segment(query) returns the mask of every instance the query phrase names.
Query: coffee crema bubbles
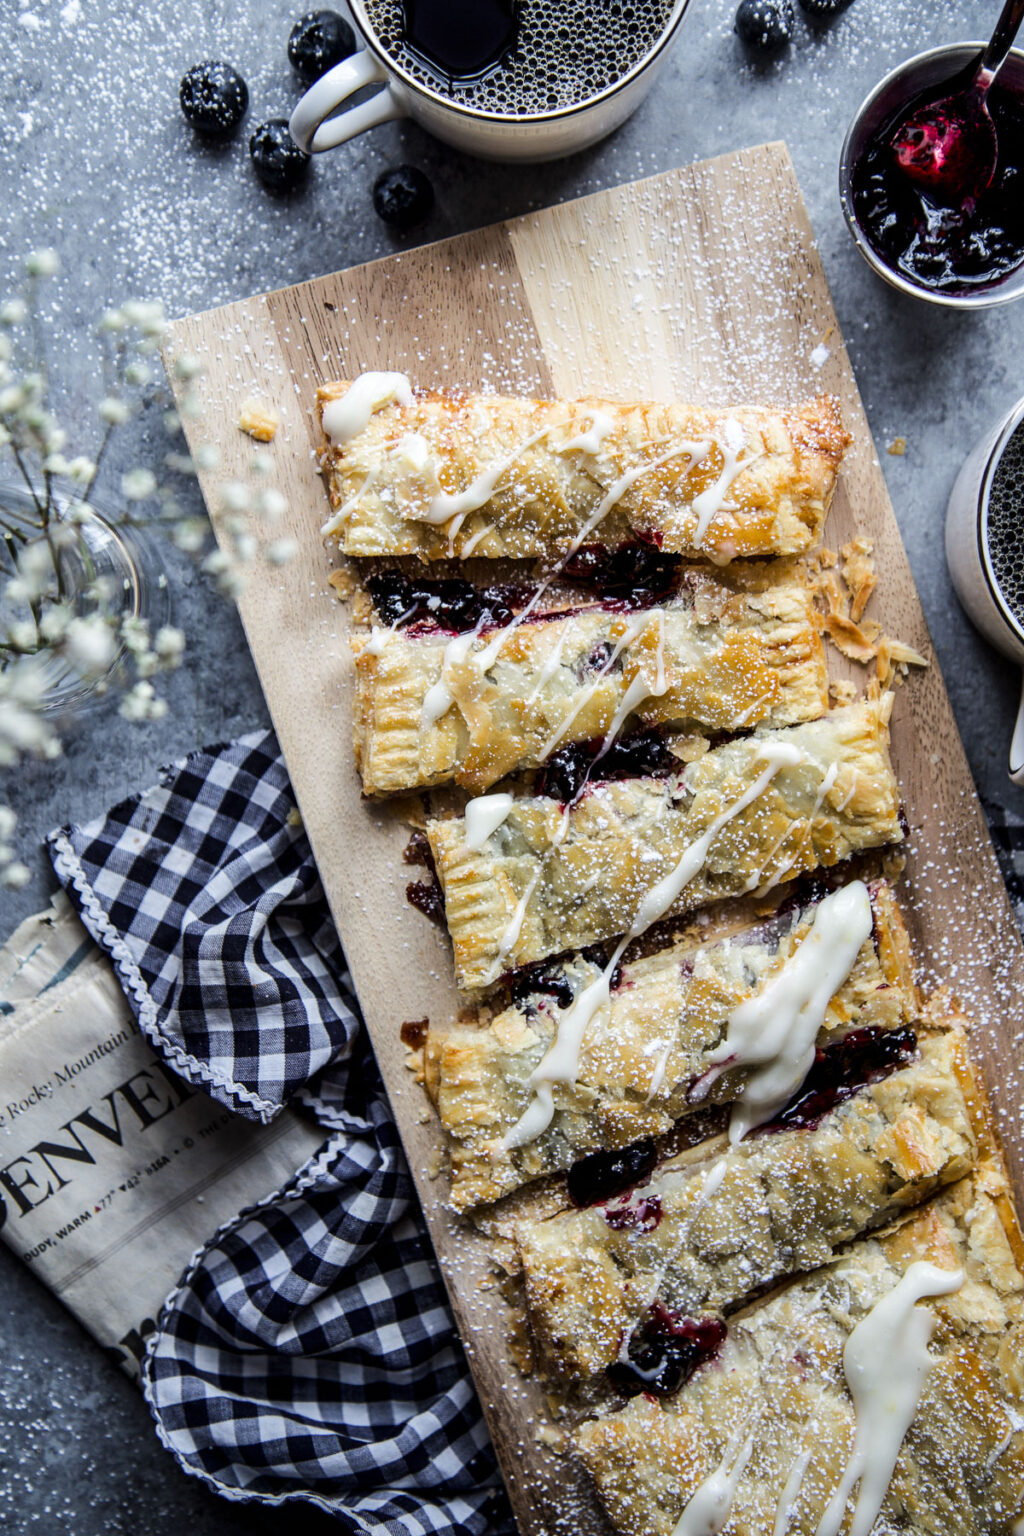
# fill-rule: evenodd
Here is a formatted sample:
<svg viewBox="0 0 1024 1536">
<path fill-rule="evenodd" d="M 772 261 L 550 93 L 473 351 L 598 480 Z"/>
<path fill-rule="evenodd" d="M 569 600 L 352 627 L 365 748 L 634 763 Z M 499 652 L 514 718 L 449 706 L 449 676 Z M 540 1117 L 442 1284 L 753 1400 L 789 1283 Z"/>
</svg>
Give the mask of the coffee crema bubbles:
<svg viewBox="0 0 1024 1536">
<path fill-rule="evenodd" d="M 1019 624 L 1024 628 L 1024 534 L 1021 529 L 1024 518 L 1024 421 L 1015 429 L 1005 446 L 994 474 L 989 497 L 986 535 L 992 574 L 1004 603 Z"/>
<path fill-rule="evenodd" d="M 671 17 L 674 0 L 611 0 L 578 0 L 521 0 L 516 45 L 492 70 L 476 80 L 448 79 L 428 65 L 407 43 L 403 0 L 365 0 L 365 14 L 375 34 L 397 66 L 418 84 L 466 108 L 512 118 L 534 116 L 574 107 L 591 99 L 628 75 L 655 48 Z"/>
</svg>

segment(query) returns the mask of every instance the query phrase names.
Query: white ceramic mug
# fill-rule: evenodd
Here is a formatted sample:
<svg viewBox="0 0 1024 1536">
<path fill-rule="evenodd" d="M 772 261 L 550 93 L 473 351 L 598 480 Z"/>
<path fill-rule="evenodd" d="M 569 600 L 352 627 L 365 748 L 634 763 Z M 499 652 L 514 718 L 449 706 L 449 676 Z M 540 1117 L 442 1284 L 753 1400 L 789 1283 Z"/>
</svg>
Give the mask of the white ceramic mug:
<svg viewBox="0 0 1024 1536">
<path fill-rule="evenodd" d="M 1024 418 L 1024 400 L 1018 402 L 978 443 L 966 459 L 952 490 L 947 509 L 946 532 L 947 560 L 953 584 L 960 601 L 977 628 L 994 646 L 1024 669 L 1024 628 L 1007 605 L 995 576 L 988 540 L 989 501 L 994 476 L 1006 445 Z M 1022 671 L 1022 693 L 1009 753 L 1009 776 L 1015 783 L 1024 784 L 1024 675 Z"/>
<path fill-rule="evenodd" d="M 408 116 L 442 140 L 471 155 L 499 161 L 545 161 L 572 154 L 597 142 L 622 124 L 651 89 L 690 0 L 676 0 L 656 45 L 624 76 L 602 92 L 578 104 L 548 113 L 513 117 L 462 105 L 410 75 L 386 52 L 366 15 L 364 0 L 348 0 L 352 19 L 366 46 L 328 72 L 299 100 L 288 125 L 295 142 L 308 154 L 328 150 L 381 123 Z M 357 92 L 377 83 L 382 87 L 374 96 L 334 117 L 333 113 Z"/>
</svg>

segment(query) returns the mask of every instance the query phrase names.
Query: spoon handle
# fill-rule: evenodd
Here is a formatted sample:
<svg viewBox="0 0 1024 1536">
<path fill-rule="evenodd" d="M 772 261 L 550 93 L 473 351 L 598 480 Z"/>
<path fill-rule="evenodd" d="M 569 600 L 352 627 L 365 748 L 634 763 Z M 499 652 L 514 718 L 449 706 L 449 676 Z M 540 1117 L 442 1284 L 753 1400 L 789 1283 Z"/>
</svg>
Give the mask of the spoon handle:
<svg viewBox="0 0 1024 1536">
<path fill-rule="evenodd" d="M 991 39 L 983 55 L 978 71 L 978 83 L 986 93 L 1003 64 L 1024 18 L 1024 0 L 1005 0 Z"/>
</svg>

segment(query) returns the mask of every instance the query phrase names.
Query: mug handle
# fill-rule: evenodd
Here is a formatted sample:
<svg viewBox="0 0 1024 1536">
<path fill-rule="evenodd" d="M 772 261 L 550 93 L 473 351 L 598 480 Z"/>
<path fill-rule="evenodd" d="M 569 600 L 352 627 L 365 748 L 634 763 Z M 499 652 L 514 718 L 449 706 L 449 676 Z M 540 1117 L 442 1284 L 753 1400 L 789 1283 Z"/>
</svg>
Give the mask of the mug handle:
<svg viewBox="0 0 1024 1536">
<path fill-rule="evenodd" d="M 1011 780 L 1017 784 L 1024 785 L 1024 675 L 1022 675 L 1022 690 L 1021 697 L 1010 747 L 1008 769 Z"/>
<path fill-rule="evenodd" d="M 294 109 L 289 122 L 289 131 L 296 144 L 306 153 L 317 153 L 333 148 L 366 130 L 388 121 L 407 115 L 405 108 L 392 87 L 388 73 L 368 49 L 364 49 L 333 67 L 308 90 Z M 332 112 L 358 90 L 378 82 L 386 87 L 367 101 L 326 122 Z"/>
</svg>

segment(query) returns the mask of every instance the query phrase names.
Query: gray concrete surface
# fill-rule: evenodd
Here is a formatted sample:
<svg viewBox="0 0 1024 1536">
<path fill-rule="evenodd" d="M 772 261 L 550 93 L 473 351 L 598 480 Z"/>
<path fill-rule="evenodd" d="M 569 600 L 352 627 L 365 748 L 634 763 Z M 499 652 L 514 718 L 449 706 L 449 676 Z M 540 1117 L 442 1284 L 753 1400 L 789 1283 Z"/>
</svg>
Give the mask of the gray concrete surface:
<svg viewBox="0 0 1024 1536">
<path fill-rule="evenodd" d="M 246 75 L 251 89 L 250 123 L 287 114 L 299 91 L 284 54 L 289 25 L 302 6 L 283 0 L 0 0 L 0 297 L 11 291 L 24 252 L 51 244 L 62 254 L 63 274 L 48 290 L 57 339 L 50 355 L 62 417 L 87 447 L 98 389 L 89 327 L 103 307 L 128 295 L 161 297 L 173 315 L 288 283 L 692 160 L 769 138 L 786 137 L 792 152 L 879 447 L 905 436 L 906 455 L 881 458 L 971 764 L 982 795 L 1024 811 L 1024 793 L 1008 784 L 1003 766 L 1018 688 L 1013 670 L 979 641 L 958 608 L 943 561 L 942 526 L 946 496 L 961 459 L 982 429 L 1024 392 L 1024 305 L 968 316 L 952 315 L 891 293 L 869 273 L 845 233 L 835 190 L 837 157 L 847 120 L 871 85 L 900 59 L 934 44 L 988 34 L 997 0 L 856 0 L 831 27 L 812 27 L 798 10 L 798 36 L 783 58 L 751 64 L 732 33 L 732 0 L 693 0 L 669 67 L 644 107 L 611 141 L 571 160 L 538 168 L 500 168 L 464 159 L 407 124 L 390 124 L 319 161 L 306 192 L 273 199 L 253 180 L 243 136 L 223 150 L 198 145 L 177 112 L 177 82 L 185 67 L 204 57 L 227 57 Z M 194 1534 L 327 1528 L 312 1511 L 259 1515 L 217 1502 L 180 1474 L 155 1441 L 144 1405 L 52 1298 L 3 1250 L 0 1254 L 0 1529 L 6 1532 Z M 54 824 L 90 816 L 150 779 L 159 765 L 201 742 L 223 739 L 267 721 L 266 709 L 235 616 L 177 555 L 166 556 L 177 621 L 189 634 L 189 664 L 165 686 L 171 712 L 158 726 L 132 728 L 106 707 L 71 734 L 62 761 L 24 769 L 0 790 L 21 814 L 20 850 L 34 868 L 30 887 L 0 898 L 0 938 L 45 901 L 52 883 L 39 839 Z M 395 237 L 375 218 L 369 192 L 378 171 L 403 160 L 422 166 L 437 188 L 436 211 L 413 237 Z M 122 469 L 159 451 L 144 427 L 132 426 L 115 449 L 103 480 L 116 489 Z"/>
</svg>

